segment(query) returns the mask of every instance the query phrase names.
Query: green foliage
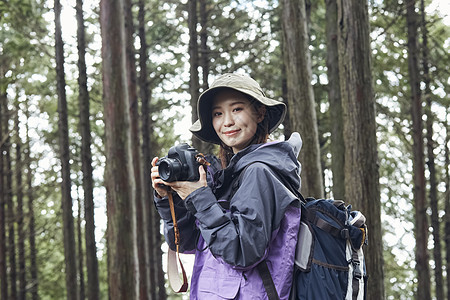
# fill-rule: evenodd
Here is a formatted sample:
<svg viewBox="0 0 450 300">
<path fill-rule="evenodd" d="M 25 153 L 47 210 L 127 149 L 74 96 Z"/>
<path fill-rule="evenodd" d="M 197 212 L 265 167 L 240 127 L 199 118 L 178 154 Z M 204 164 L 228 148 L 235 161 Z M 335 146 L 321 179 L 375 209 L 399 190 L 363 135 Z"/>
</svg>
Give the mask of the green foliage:
<svg viewBox="0 0 450 300">
<path fill-rule="evenodd" d="M 393 247 L 385 247 L 384 254 L 384 264 L 390 267 L 385 269 L 385 287 L 387 287 L 387 300 L 400 299 L 405 300 L 414 298 L 415 276 L 410 258 L 405 262 L 399 263 L 396 255 L 394 254 L 396 249 L 398 250 L 397 246 Z M 406 253 L 408 252 L 404 250 Z"/>
<path fill-rule="evenodd" d="M 56 179 L 60 174 L 52 173 L 44 182 L 36 192 L 36 195 L 40 195 L 35 202 L 34 210 L 36 222 L 36 230 L 37 260 L 38 270 L 39 288 L 38 292 L 41 299 L 61 299 L 65 298 L 64 252 L 62 231 L 62 223 L 61 219 L 59 193 L 60 189 Z M 56 180 L 48 180 L 52 178 Z"/>
<path fill-rule="evenodd" d="M 260 77 L 255 74 L 261 74 L 264 66 L 270 66 L 273 58 L 271 55 L 279 44 L 279 40 L 275 39 L 275 34 L 272 30 L 270 21 L 273 16 L 273 11 L 269 5 L 270 1 L 264 1 L 256 3 L 253 1 L 223 1 L 209 1 L 207 6 L 209 10 L 208 32 L 210 56 L 211 60 L 211 74 L 218 74 L 235 71 L 241 69 L 250 74 L 255 73 L 254 77 Z M 270 76 L 261 76 L 261 79 L 266 79 Z"/>
</svg>

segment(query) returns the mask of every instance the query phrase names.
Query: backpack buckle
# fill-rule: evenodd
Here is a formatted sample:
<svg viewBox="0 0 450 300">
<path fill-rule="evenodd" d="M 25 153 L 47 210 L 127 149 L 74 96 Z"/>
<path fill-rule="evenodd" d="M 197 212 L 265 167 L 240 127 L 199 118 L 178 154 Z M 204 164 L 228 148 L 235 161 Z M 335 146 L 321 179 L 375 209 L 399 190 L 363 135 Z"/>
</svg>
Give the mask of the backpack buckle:
<svg viewBox="0 0 450 300">
<path fill-rule="evenodd" d="M 352 255 L 353 274 L 353 278 L 359 280 L 362 278 L 362 273 L 360 267 L 360 262 L 358 258 L 358 255 L 356 251 L 354 251 Z"/>
<path fill-rule="evenodd" d="M 361 273 L 359 266 L 359 262 L 358 264 L 354 264 L 353 274 L 353 278 L 357 280 L 360 280 L 362 277 L 362 271 Z"/>
<path fill-rule="evenodd" d="M 349 239 L 349 230 L 346 228 L 345 228 L 340 231 L 340 235 L 342 239 Z"/>
</svg>

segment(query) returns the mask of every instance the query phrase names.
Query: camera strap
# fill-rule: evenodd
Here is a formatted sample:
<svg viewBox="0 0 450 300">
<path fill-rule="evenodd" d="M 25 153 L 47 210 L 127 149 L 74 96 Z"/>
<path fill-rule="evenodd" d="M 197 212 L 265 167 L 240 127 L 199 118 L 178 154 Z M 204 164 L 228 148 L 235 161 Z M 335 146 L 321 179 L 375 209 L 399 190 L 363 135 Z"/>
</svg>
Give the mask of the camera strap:
<svg viewBox="0 0 450 300">
<path fill-rule="evenodd" d="M 168 192 L 168 197 L 173 224 L 175 238 L 176 252 L 168 248 L 168 259 L 167 270 L 169 283 L 175 293 L 186 292 L 188 287 L 188 283 L 186 273 L 180 258 L 179 251 L 180 235 L 176 219 L 172 192 Z M 182 280 L 180 279 L 178 264 L 180 265 L 182 276 Z"/>
</svg>

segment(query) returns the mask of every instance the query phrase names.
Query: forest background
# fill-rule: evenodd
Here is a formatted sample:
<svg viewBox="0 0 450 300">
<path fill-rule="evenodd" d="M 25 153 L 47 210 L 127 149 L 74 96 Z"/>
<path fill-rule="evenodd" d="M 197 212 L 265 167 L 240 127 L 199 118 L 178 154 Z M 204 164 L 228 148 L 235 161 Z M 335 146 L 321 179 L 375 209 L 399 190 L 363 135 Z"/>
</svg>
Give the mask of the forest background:
<svg viewBox="0 0 450 300">
<path fill-rule="evenodd" d="M 337 1 L 279 0 L 242 1 L 220 0 L 161 1 L 150 0 L 78 1 L 1 0 L 0 8 L 0 299 L 179 299 L 188 296 L 172 294 L 164 276 L 163 253 L 166 247 L 161 236 L 160 220 L 154 210 L 149 179 L 150 159 L 154 156 L 164 156 L 171 145 L 186 141 L 205 153 L 216 151 L 191 137 L 187 129 L 196 118 L 195 104 L 198 96 L 216 76 L 225 72 L 247 73 L 258 81 L 269 96 L 286 102 L 289 112 L 286 120 L 272 138 L 282 140 L 293 131 L 299 131 L 305 143 L 299 159 L 303 165 L 303 192 L 306 196 L 342 198 L 366 215 L 369 227 L 369 245 L 365 247 L 369 279 L 368 299 L 450 299 L 450 269 L 449 96 L 449 5 L 444 1 Z"/>
</svg>

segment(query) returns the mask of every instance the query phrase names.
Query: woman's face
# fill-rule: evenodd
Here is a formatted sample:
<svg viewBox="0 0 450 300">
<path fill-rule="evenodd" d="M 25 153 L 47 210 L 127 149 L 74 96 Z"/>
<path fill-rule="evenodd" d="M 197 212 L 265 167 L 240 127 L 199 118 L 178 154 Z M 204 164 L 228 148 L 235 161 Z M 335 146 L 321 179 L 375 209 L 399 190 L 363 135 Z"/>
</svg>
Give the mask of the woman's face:
<svg viewBox="0 0 450 300">
<path fill-rule="evenodd" d="M 212 106 L 212 124 L 217 134 L 223 143 L 232 148 L 233 152 L 236 153 L 248 146 L 254 137 L 259 123 L 264 119 L 265 110 L 265 106 L 261 106 L 258 110 L 251 103 L 243 93 L 230 89 L 224 89 L 214 96 Z"/>
</svg>

